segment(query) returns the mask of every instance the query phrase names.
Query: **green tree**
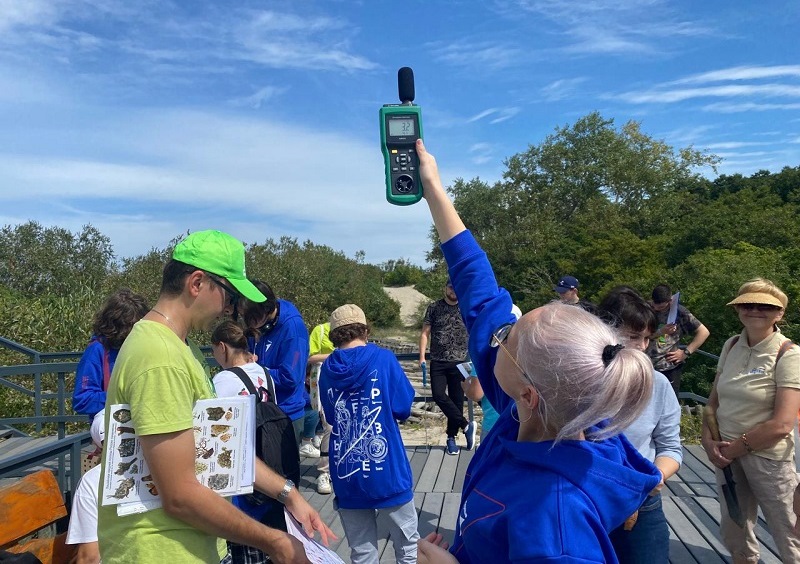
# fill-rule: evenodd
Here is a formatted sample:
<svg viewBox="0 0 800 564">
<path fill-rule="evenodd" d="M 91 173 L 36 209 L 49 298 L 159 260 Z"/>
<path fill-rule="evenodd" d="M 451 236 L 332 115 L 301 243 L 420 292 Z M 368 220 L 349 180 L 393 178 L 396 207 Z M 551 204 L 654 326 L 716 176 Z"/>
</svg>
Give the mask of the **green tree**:
<svg viewBox="0 0 800 564">
<path fill-rule="evenodd" d="M 0 284 L 11 290 L 27 296 L 35 296 L 49 293 L 63 295 L 83 287 L 98 291 L 112 268 L 114 256 L 110 240 L 91 225 L 85 225 L 78 234 L 59 227 L 44 227 L 36 222 L 32 221 L 15 226 L 7 225 L 0 230 Z"/>
</svg>

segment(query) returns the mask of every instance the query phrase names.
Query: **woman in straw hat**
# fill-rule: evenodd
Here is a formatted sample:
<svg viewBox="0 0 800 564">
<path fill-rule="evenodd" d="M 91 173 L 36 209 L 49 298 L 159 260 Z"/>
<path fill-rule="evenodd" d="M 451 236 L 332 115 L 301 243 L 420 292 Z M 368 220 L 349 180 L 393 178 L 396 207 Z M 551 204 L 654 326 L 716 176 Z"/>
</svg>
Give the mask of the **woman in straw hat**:
<svg viewBox="0 0 800 564">
<path fill-rule="evenodd" d="M 745 523 L 743 529 L 731 519 L 724 495 L 720 495 L 722 537 L 735 562 L 759 562 L 759 548 L 754 531 L 759 506 L 762 510 L 783 562 L 800 562 L 800 540 L 792 534 L 795 517 L 792 509 L 793 493 L 797 484 L 793 431 L 800 405 L 800 351 L 780 331 L 777 324 L 783 317 L 788 301 L 786 294 L 769 280 L 758 278 L 741 285 L 736 298 L 727 304 L 735 307 L 744 330 L 726 342 L 722 351 L 703 426 L 702 443 L 710 460 L 717 468 L 717 481 L 721 488 L 725 481 L 722 470 L 730 466 L 735 484 L 735 491 Z"/>
</svg>

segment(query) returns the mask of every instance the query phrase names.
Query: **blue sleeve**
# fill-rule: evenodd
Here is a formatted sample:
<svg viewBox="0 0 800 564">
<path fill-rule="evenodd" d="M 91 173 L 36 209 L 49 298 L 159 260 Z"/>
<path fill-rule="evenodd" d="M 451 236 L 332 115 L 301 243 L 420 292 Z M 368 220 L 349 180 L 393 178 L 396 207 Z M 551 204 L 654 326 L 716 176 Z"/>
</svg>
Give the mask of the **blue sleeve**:
<svg viewBox="0 0 800 564">
<path fill-rule="evenodd" d="M 411 414 L 411 409 L 415 395 L 414 389 L 393 353 L 387 351 L 389 366 L 389 373 L 391 374 L 390 385 L 391 410 L 395 419 L 402 421 L 406 420 Z"/>
<path fill-rule="evenodd" d="M 93 340 L 86 348 L 76 368 L 75 387 L 73 392 L 72 405 L 73 409 L 76 413 L 88 415 L 91 419 L 106 406 L 106 393 L 103 389 L 103 357 L 105 349 L 100 341 Z"/>
<path fill-rule="evenodd" d="M 299 387 L 304 387 L 306 366 L 309 353 L 309 338 L 305 327 L 299 319 L 292 320 L 293 324 L 287 338 L 279 340 L 277 353 L 273 358 L 277 360 L 277 366 L 271 366 L 267 367 L 275 385 L 276 393 L 279 398 L 288 398 L 294 395 Z"/>
<path fill-rule="evenodd" d="M 654 429 L 652 436 L 656 453 L 656 458 L 662 456 L 671 458 L 676 461 L 679 465 L 682 464 L 682 448 L 680 440 L 680 421 L 681 417 L 680 406 L 671 386 L 662 386 L 661 393 L 663 398 L 662 411 Z"/>
<path fill-rule="evenodd" d="M 469 334 L 469 352 L 485 394 L 489 401 L 499 412 L 503 412 L 512 401 L 500 387 L 494 375 L 494 366 L 498 349 L 490 346 L 491 335 L 504 324 L 513 323 L 517 320 L 511 312 L 512 302 L 511 297 L 505 289 L 499 287 L 485 253 L 480 247 L 469 231 L 464 231 L 441 245 L 455 291 L 459 298 L 459 306 Z"/>
</svg>

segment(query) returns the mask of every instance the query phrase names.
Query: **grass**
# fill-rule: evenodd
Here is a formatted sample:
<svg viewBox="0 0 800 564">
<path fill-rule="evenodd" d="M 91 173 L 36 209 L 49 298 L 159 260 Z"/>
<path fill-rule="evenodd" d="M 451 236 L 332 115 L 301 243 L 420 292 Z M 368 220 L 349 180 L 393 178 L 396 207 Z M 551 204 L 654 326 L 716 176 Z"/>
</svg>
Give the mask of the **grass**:
<svg viewBox="0 0 800 564">
<path fill-rule="evenodd" d="M 682 411 L 680 429 L 680 434 L 684 444 L 700 444 L 702 423 L 701 415 L 692 414 L 688 414 Z"/>
</svg>

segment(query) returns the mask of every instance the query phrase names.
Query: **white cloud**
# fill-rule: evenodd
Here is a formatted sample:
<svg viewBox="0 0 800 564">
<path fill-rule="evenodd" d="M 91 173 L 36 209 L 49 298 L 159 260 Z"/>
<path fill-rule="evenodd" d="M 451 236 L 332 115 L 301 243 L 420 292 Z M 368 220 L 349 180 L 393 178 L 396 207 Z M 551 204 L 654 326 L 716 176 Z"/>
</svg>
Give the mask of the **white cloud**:
<svg viewBox="0 0 800 564">
<path fill-rule="evenodd" d="M 491 116 L 496 116 L 489 120 L 489 124 L 497 124 L 509 120 L 520 112 L 520 108 L 516 107 L 508 107 L 506 108 L 490 108 L 482 111 L 466 120 L 467 123 L 472 123 Z"/>
<path fill-rule="evenodd" d="M 758 111 L 767 111 L 800 110 L 800 103 L 781 103 L 783 104 L 746 102 L 740 103 L 726 103 L 722 102 L 705 105 L 701 109 L 708 112 L 725 113 L 740 113 Z"/>
<path fill-rule="evenodd" d="M 700 84 L 712 82 L 735 81 L 782 77 L 800 77 L 800 65 L 784 65 L 780 66 L 740 66 L 697 74 L 684 78 L 673 81 L 672 84 Z"/>
<path fill-rule="evenodd" d="M 228 230 L 249 241 L 262 241 L 269 237 L 293 236 L 325 244 L 350 254 L 365 248 L 369 261 L 408 256 L 420 263 L 430 246 L 428 241 L 429 215 L 424 205 L 401 208 L 386 203 L 383 162 L 375 147 L 337 134 L 315 131 L 264 120 L 244 119 L 193 111 L 157 110 L 134 113 L 114 120 L 114 135 L 108 138 L 107 153 L 131 155 L 128 159 L 0 154 L 0 185 L 14 189 L 0 191 L 0 208 L 18 210 L 22 222 L 28 217 L 74 229 L 90 222 L 111 237 L 119 256 L 143 253 L 151 246 L 162 246 L 178 233 L 212 227 Z M 315 147 L 315 161 L 326 165 L 310 166 L 308 148 Z M 104 129 L 107 125 L 96 122 L 86 127 Z M 104 211 L 97 212 L 100 197 Z"/>
<path fill-rule="evenodd" d="M 540 89 L 545 99 L 551 101 L 559 101 L 569 97 L 573 94 L 578 86 L 588 80 L 584 77 L 576 77 L 578 78 L 560 79 L 553 82 Z"/>
<path fill-rule="evenodd" d="M 683 14 L 664 0 L 649 0 L 634 2 L 620 2 L 616 0 L 595 0 L 588 2 L 575 2 L 571 0 L 495 0 L 496 8 L 509 19 L 517 20 L 526 14 L 532 14 L 534 26 L 543 18 L 550 21 L 542 28 L 551 34 L 561 31 L 564 44 L 559 50 L 569 54 L 590 55 L 594 54 L 627 56 L 658 55 L 675 48 L 674 39 L 703 37 L 718 34 L 715 30 L 705 24 L 683 19 Z"/>
<path fill-rule="evenodd" d="M 715 149 L 734 149 L 746 147 L 758 146 L 771 145 L 771 143 L 765 142 L 719 142 L 706 145 L 706 148 L 714 150 Z"/>
<path fill-rule="evenodd" d="M 231 104 L 235 106 L 241 106 L 259 109 L 264 105 L 271 101 L 278 96 L 288 91 L 286 87 L 265 86 L 259 89 L 251 95 L 238 98 L 231 100 Z"/>
<path fill-rule="evenodd" d="M 675 103 L 695 98 L 710 97 L 732 97 L 753 96 L 776 97 L 800 97 L 800 86 L 779 84 L 764 84 L 762 85 L 731 85 L 695 88 L 673 89 L 655 89 L 643 91 L 634 91 L 621 94 L 617 97 L 628 102 L 639 104 L 648 103 Z"/>
<path fill-rule="evenodd" d="M 471 43 L 461 41 L 449 44 L 444 44 L 440 42 L 428 44 L 435 59 L 441 62 L 457 66 L 472 67 L 495 70 L 527 64 L 529 60 L 520 48 L 497 43 L 483 42 Z"/>
</svg>

